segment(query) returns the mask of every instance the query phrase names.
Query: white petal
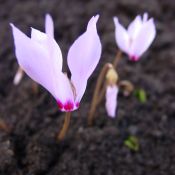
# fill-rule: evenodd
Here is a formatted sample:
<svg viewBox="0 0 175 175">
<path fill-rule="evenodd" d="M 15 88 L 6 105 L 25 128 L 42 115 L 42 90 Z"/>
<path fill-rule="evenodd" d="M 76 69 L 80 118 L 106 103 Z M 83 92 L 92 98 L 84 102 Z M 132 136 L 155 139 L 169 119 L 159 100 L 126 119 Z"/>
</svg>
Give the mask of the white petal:
<svg viewBox="0 0 175 175">
<path fill-rule="evenodd" d="M 52 61 L 53 62 L 54 62 L 53 66 L 55 67 L 55 70 L 59 70 L 60 72 L 62 70 L 62 66 L 63 62 L 62 55 L 60 48 L 54 39 L 55 38 L 53 38 L 48 35 L 33 28 L 30 29 L 32 29 L 31 32 L 31 39 L 39 44 L 41 44 L 39 45 L 48 52 L 49 56 Z"/>
<path fill-rule="evenodd" d="M 148 21 L 148 13 L 145 12 L 143 16 L 143 23 Z"/>
<path fill-rule="evenodd" d="M 43 48 L 43 46 L 39 44 L 40 43 L 34 41 L 29 38 L 12 24 L 11 24 L 13 31 L 14 41 L 15 43 L 16 55 L 18 62 L 21 67 L 32 79 L 40 84 L 44 87 L 57 99 L 57 89 L 58 83 L 60 87 L 61 81 L 60 84 L 56 81 L 59 76 L 60 71 L 59 70 L 56 72 L 54 67 L 55 61 L 54 63 L 54 59 L 50 58 L 47 50 Z"/>
<path fill-rule="evenodd" d="M 36 29 L 32 28 L 31 29 L 31 41 L 32 39 L 35 43 L 36 42 L 42 46 L 40 47 L 42 47 L 46 50 L 48 51 L 48 46 L 47 35 L 44 33 Z"/>
<path fill-rule="evenodd" d="M 133 40 L 131 42 L 135 39 L 138 33 L 139 32 L 142 25 L 142 21 L 141 16 L 137 16 L 130 24 L 128 27 L 128 32 L 130 39 L 131 40 Z"/>
<path fill-rule="evenodd" d="M 96 24 L 99 17 L 99 15 L 96 16 L 91 18 L 88 24 L 86 32 L 79 36 L 77 40 L 73 43 L 69 50 L 68 55 L 68 65 L 70 69 L 72 75 L 71 80 L 75 87 L 77 96 L 76 101 L 80 101 L 85 91 L 88 78 L 91 75 L 98 63 L 101 55 L 101 43 L 99 37 L 97 33 Z"/>
<path fill-rule="evenodd" d="M 54 24 L 52 18 L 50 14 L 46 14 L 45 23 L 45 30 L 46 34 L 54 38 Z"/>
<path fill-rule="evenodd" d="M 57 73 L 57 75 L 54 80 L 55 82 L 55 93 L 57 102 L 60 109 L 60 110 L 65 111 L 71 111 L 77 108 L 75 103 L 73 102 L 75 101 L 74 96 L 70 82 L 66 75 L 61 72 L 59 73 Z M 68 102 L 69 104 L 67 107 Z"/>
<path fill-rule="evenodd" d="M 136 39 L 133 42 L 132 49 L 131 54 L 132 52 L 132 56 L 139 57 L 145 52 L 153 41 L 155 37 L 156 33 L 155 25 L 153 19 L 151 19 L 149 20 L 143 24 L 141 29 L 140 30 L 139 34 L 138 34 Z"/>
<path fill-rule="evenodd" d="M 124 52 L 128 54 L 129 52 L 129 48 L 130 50 L 129 45 L 129 37 L 127 32 L 125 28 L 118 22 L 118 18 L 116 17 L 114 17 L 113 20 L 114 20 L 115 28 L 115 37 L 118 47 Z"/>
<path fill-rule="evenodd" d="M 107 86 L 106 93 L 106 102 L 105 106 L 106 106 L 107 113 L 110 117 L 114 118 L 115 116 L 117 105 L 117 101 L 118 91 L 119 91 L 117 86 L 116 85 L 114 86 Z"/>
</svg>

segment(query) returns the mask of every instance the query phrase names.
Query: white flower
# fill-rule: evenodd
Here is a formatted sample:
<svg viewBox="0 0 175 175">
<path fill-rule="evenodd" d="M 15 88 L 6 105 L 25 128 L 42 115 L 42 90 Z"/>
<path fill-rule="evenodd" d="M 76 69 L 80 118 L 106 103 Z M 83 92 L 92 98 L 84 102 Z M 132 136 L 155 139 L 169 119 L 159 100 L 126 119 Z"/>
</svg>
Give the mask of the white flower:
<svg viewBox="0 0 175 175">
<path fill-rule="evenodd" d="M 54 30 L 53 23 L 52 19 L 50 15 L 46 15 L 46 19 L 45 26 L 46 33 L 44 33 L 32 28 L 31 34 L 31 38 L 28 37 L 12 24 L 11 25 L 13 32 L 14 41 L 15 45 L 17 59 L 20 66 L 33 80 L 40 84 L 45 88 L 53 95 L 57 102 L 58 106 L 61 111 L 72 111 L 78 108 L 81 100 L 86 88 L 88 79 L 94 70 L 98 63 L 101 55 L 101 43 L 99 37 L 97 33 L 96 24 L 100 15 L 91 18 L 87 26 L 87 30 L 73 43 L 68 52 L 67 60 L 69 68 L 71 72 L 71 79 L 69 80 L 67 76 L 62 71 L 62 67 L 63 61 L 62 54 L 60 48 L 54 39 Z"/>
<path fill-rule="evenodd" d="M 118 47 L 124 52 L 129 55 L 130 60 L 135 61 L 139 60 L 140 56 L 148 49 L 150 45 L 153 41 L 156 35 L 156 30 L 153 18 L 152 18 L 148 20 L 148 15 L 146 12 L 143 16 L 143 19 L 139 14 L 130 24 L 127 30 L 120 24 L 117 17 L 114 17 L 115 31 L 115 36 Z"/>
</svg>

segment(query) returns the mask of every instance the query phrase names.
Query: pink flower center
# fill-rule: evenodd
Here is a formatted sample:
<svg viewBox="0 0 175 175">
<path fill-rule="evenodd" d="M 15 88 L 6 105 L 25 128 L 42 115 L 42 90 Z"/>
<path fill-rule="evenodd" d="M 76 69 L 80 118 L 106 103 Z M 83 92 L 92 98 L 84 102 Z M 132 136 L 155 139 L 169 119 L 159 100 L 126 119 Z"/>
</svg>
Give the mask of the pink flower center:
<svg viewBox="0 0 175 175">
<path fill-rule="evenodd" d="M 130 55 L 130 60 L 135 62 L 138 61 L 139 58 L 137 56 L 133 55 L 131 57 Z"/>
<path fill-rule="evenodd" d="M 57 100 L 57 104 L 59 109 L 62 110 L 64 106 L 62 102 L 59 100 Z"/>
<path fill-rule="evenodd" d="M 74 107 L 74 105 L 71 101 L 67 101 L 64 105 L 64 109 L 67 111 L 72 111 Z"/>
<path fill-rule="evenodd" d="M 57 103 L 58 107 L 60 110 L 71 111 L 74 109 L 74 103 L 70 101 L 68 101 L 64 104 L 59 100 L 57 100 Z"/>
<path fill-rule="evenodd" d="M 65 103 L 64 104 L 59 100 L 57 100 L 57 102 L 58 108 L 62 111 L 70 111 L 74 110 L 74 104 L 76 108 L 79 108 L 80 104 L 81 103 L 77 102 L 75 103 L 69 100 Z"/>
</svg>

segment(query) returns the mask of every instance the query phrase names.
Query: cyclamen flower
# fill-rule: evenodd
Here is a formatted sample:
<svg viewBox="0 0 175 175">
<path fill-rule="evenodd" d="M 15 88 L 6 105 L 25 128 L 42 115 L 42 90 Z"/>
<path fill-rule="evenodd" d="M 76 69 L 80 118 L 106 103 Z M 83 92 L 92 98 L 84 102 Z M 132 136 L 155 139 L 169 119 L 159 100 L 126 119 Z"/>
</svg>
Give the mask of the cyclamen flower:
<svg viewBox="0 0 175 175">
<path fill-rule="evenodd" d="M 114 86 L 107 86 L 106 93 L 106 102 L 105 106 L 107 111 L 108 116 L 114 118 L 116 113 L 117 104 L 117 100 L 118 92 L 119 90 L 117 85 L 112 85 Z"/>
<path fill-rule="evenodd" d="M 117 17 L 114 17 L 115 29 L 115 36 L 118 47 L 124 52 L 129 55 L 129 59 L 133 61 L 138 61 L 141 55 L 148 49 L 150 45 L 153 41 L 155 37 L 156 33 L 155 25 L 153 19 L 154 18 L 152 18 L 148 20 L 148 15 L 146 12 L 143 16 L 143 18 L 139 15 L 135 18 L 133 22 L 130 23 L 127 30 L 120 24 Z"/>
<path fill-rule="evenodd" d="M 68 52 L 67 60 L 69 68 L 71 72 L 71 79 L 69 80 L 66 74 L 62 72 L 62 66 L 63 62 L 62 55 L 60 48 L 54 39 L 54 30 L 52 18 L 48 15 L 46 15 L 46 19 L 45 26 L 46 33 L 41 32 L 35 29 L 31 28 L 31 38 L 28 37 L 12 24 L 11 25 L 13 32 L 14 41 L 15 45 L 16 55 L 18 62 L 22 69 L 35 81 L 40 84 L 50 92 L 56 100 L 59 108 L 62 111 L 72 111 L 78 108 L 81 100 L 86 88 L 88 79 L 94 70 L 98 63 L 101 55 L 101 43 L 99 37 L 97 33 L 96 24 L 100 15 L 91 18 L 87 26 L 87 30 L 73 43 Z"/>
</svg>

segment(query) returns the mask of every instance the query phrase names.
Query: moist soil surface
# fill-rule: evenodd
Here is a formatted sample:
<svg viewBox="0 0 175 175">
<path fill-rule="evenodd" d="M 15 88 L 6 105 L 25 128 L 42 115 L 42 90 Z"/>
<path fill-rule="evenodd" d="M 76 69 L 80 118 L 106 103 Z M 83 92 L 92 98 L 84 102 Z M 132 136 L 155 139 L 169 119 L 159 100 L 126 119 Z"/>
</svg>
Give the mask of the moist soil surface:
<svg viewBox="0 0 175 175">
<path fill-rule="evenodd" d="M 136 0 L 91 0 L 87 1 L 77 0 L 67 1 L 69 0 L 24 0 L 0 0 L 0 123 L 7 126 L 8 131 L 1 126 L 0 133 L 0 175 L 113 175 L 117 174 L 122 175 L 171 175 L 175 174 L 175 85 L 174 81 L 175 61 L 175 4 L 174 0 L 142 0 L 144 1 Z M 46 13 L 50 13 L 53 17 L 55 25 L 55 38 L 62 50 L 64 59 L 64 69 L 67 70 L 66 61 L 67 52 L 72 43 L 81 33 L 85 31 L 88 20 L 94 15 L 99 13 L 100 17 L 97 26 L 103 47 L 102 56 L 97 68 L 89 79 L 87 89 L 80 106 L 79 110 L 72 113 L 71 125 L 64 141 L 60 142 L 56 142 L 56 136 L 62 126 L 64 119 L 64 113 L 59 112 L 57 105 L 54 99 L 45 89 L 40 86 L 37 94 L 33 92 L 32 88 L 33 82 L 26 74 L 18 86 L 13 86 L 13 78 L 17 70 L 18 66 L 15 56 L 13 40 L 11 29 L 8 23 L 12 22 L 24 32 L 30 35 L 30 26 L 44 31 L 44 18 Z M 151 47 L 142 57 L 138 62 L 133 63 L 129 61 L 127 56 L 124 53 L 120 62 L 117 68 L 120 79 L 132 81 L 136 89 L 142 88 L 146 92 L 147 98 L 146 103 L 141 103 L 133 93 L 128 97 L 125 98 L 121 90 L 119 94 L 118 101 L 117 117 L 113 120 L 107 116 L 104 106 L 104 101 L 99 105 L 96 111 L 96 117 L 91 128 L 87 124 L 87 119 L 94 88 L 99 73 L 103 65 L 107 62 L 112 62 L 117 52 L 117 47 L 115 42 L 114 31 L 113 16 L 119 17 L 120 22 L 126 26 L 132 21 L 137 14 L 142 14 L 147 11 L 155 20 L 157 31 L 157 36 Z M 125 145 L 124 142 L 130 136 L 135 136 L 139 141 L 139 149 L 135 151 Z"/>
</svg>

